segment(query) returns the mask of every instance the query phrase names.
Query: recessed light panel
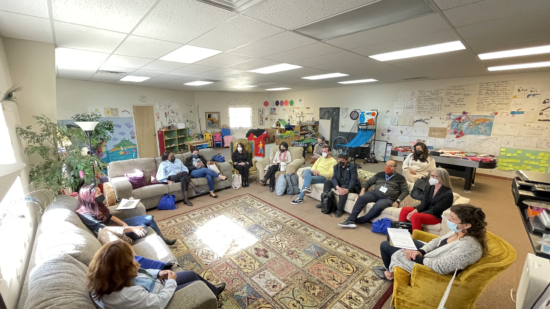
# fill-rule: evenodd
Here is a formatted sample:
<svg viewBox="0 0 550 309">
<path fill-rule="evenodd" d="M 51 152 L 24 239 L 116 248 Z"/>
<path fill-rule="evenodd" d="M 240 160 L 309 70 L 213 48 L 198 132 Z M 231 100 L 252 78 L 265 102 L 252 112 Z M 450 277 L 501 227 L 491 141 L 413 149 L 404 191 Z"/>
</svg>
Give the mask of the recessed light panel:
<svg viewBox="0 0 550 309">
<path fill-rule="evenodd" d="M 210 81 L 194 81 L 192 82 L 186 83 L 183 85 L 194 86 L 200 86 L 214 83 Z"/>
<path fill-rule="evenodd" d="M 521 64 L 507 65 L 491 67 L 488 68 L 489 72 L 490 71 L 513 70 L 518 69 L 541 68 L 539 67 L 550 67 L 550 61 L 545 62 L 527 63 Z"/>
<path fill-rule="evenodd" d="M 550 53 L 550 45 L 545 45 L 547 46 L 542 46 L 511 50 L 496 52 L 479 54 L 478 57 L 483 60 L 514 57 L 541 54 Z"/>
<path fill-rule="evenodd" d="M 375 82 L 379 80 L 373 79 L 364 79 L 360 80 L 358 80 L 342 81 L 337 83 L 344 84 L 351 84 L 362 83 Z"/>
<path fill-rule="evenodd" d="M 185 45 L 160 58 L 160 60 L 171 61 L 175 62 L 188 63 L 192 63 L 208 58 L 217 54 L 221 53 L 221 51 L 204 48 L 189 45 Z"/>
<path fill-rule="evenodd" d="M 137 82 L 142 82 L 146 80 L 150 79 L 150 77 L 138 76 L 133 76 L 129 75 L 131 76 L 126 76 L 121 79 L 120 80 L 120 81 Z"/>
<path fill-rule="evenodd" d="M 303 68 L 300 66 L 294 65 L 283 63 L 284 64 L 280 64 L 266 67 L 248 71 L 249 72 L 251 72 L 263 74 L 269 74 L 284 71 L 292 70 L 300 68 Z"/>
<path fill-rule="evenodd" d="M 380 54 L 369 56 L 369 57 L 379 61 L 385 61 L 401 59 L 416 57 L 434 54 L 444 53 L 454 51 L 467 49 L 460 41 L 454 41 L 452 42 L 438 44 L 415 48 L 392 52 Z"/>
<path fill-rule="evenodd" d="M 348 74 L 338 73 L 329 73 L 331 74 L 316 75 L 314 76 L 302 77 L 302 79 L 315 80 L 333 78 L 346 76 L 350 76 Z"/>
<path fill-rule="evenodd" d="M 77 70 L 97 70 L 105 61 L 110 54 L 95 52 L 81 50 L 65 48 L 55 48 L 55 63 L 58 68 Z"/>
<path fill-rule="evenodd" d="M 275 91 L 288 90 L 292 88 L 286 88 L 282 87 L 280 88 L 276 88 L 264 89 L 267 91 Z"/>
</svg>

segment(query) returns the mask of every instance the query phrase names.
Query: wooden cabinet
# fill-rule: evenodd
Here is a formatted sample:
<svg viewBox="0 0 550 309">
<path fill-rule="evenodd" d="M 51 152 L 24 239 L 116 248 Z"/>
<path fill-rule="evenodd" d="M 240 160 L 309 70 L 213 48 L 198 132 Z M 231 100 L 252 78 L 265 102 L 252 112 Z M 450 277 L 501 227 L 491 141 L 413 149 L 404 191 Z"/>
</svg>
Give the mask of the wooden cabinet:
<svg viewBox="0 0 550 309">
<path fill-rule="evenodd" d="M 184 143 L 193 138 L 189 137 L 189 128 L 179 129 L 160 131 L 157 132 L 160 153 L 161 155 L 168 150 L 174 153 L 183 153 L 189 151 L 189 146 Z"/>
<path fill-rule="evenodd" d="M 305 135 L 312 133 L 318 133 L 319 131 L 319 125 L 317 124 L 313 124 L 309 125 L 297 125 L 294 127 L 294 131 L 298 132 L 299 136 L 301 137 L 305 137 Z"/>
</svg>

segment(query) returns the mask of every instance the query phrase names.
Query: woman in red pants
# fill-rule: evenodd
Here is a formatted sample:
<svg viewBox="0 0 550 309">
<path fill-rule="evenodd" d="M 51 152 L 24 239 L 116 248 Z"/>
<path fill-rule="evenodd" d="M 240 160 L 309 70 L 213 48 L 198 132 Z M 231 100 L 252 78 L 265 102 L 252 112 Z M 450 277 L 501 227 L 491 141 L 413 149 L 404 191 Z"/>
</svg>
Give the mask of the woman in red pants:
<svg viewBox="0 0 550 309">
<path fill-rule="evenodd" d="M 451 207 L 453 203 L 453 197 L 452 186 L 450 182 L 450 178 L 448 172 L 442 168 L 437 168 L 430 172 L 430 178 L 429 180 L 430 186 L 426 187 L 424 196 L 419 206 L 415 208 L 413 207 L 404 207 L 401 211 L 399 217 L 399 221 L 404 222 L 411 221 L 413 231 L 417 229 L 422 230 L 422 224 L 432 225 L 441 223 L 443 212 Z"/>
</svg>

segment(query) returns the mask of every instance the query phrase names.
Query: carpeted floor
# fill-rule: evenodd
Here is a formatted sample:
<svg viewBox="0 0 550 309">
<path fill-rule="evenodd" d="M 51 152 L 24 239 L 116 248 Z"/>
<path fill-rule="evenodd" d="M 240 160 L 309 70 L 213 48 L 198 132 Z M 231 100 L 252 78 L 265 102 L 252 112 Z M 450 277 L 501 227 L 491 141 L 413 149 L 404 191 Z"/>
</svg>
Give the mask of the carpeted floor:
<svg viewBox="0 0 550 309">
<path fill-rule="evenodd" d="M 391 293 L 391 283 L 376 276 L 370 267 L 382 264 L 382 260 L 374 255 L 337 238 L 303 221 L 252 195 L 245 194 L 240 196 L 219 201 L 215 204 L 159 221 L 159 226 L 167 238 L 177 238 L 178 242 L 172 249 L 182 269 L 195 271 L 214 284 L 227 283 L 222 299 L 224 309 L 264 308 L 380 308 Z"/>
<path fill-rule="evenodd" d="M 518 259 L 511 267 L 497 277 L 480 297 L 475 305 L 477 309 L 511 309 L 516 307 L 510 296 L 511 289 L 517 289 L 526 255 L 533 252 L 528 238 L 513 200 L 510 181 L 478 176 L 476 182 L 470 193 L 463 193 L 464 180 L 457 178 L 452 179 L 454 191 L 471 199 L 471 204 L 483 208 L 487 216 L 489 230 L 509 242 L 516 250 L 518 254 Z M 315 206 L 319 201 L 306 197 L 305 202 L 299 205 L 291 205 L 289 196 L 278 196 L 274 193 L 270 193 L 268 187 L 262 187 L 251 180 L 251 187 L 237 190 L 227 189 L 219 192 L 219 199 L 214 199 L 207 196 L 202 196 L 191 199 L 195 206 L 189 207 L 182 205 L 179 209 L 172 211 L 162 211 L 154 210 L 147 212 L 160 220 L 211 205 L 221 200 L 225 200 L 248 193 L 261 199 L 317 227 L 366 251 L 379 255 L 379 246 L 381 241 L 385 240 L 385 236 L 370 232 L 371 225 L 360 226 L 356 229 L 340 229 L 337 224 L 343 221 L 346 217 L 338 218 L 322 214 Z M 383 171 L 383 163 L 377 164 L 364 164 L 363 169 L 375 172 Z M 215 149 L 227 158 L 229 154 L 227 149 Z M 389 298 L 382 308 L 386 309 L 391 308 Z M 398 171 L 402 169 L 398 166 Z"/>
</svg>

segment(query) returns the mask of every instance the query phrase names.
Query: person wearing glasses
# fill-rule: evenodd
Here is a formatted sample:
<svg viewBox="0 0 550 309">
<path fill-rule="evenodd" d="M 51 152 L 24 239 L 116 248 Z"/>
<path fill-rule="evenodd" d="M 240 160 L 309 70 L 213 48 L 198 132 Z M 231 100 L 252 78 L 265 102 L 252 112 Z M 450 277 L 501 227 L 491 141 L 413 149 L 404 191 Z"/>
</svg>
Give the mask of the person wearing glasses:
<svg viewBox="0 0 550 309">
<path fill-rule="evenodd" d="M 442 213 L 451 207 L 453 203 L 453 193 L 449 175 L 445 169 L 439 167 L 430 172 L 429 186 L 425 188 L 425 193 L 420 205 L 415 208 L 413 207 L 404 207 L 401 211 L 399 217 L 399 221 L 404 222 L 411 221 L 413 231 L 417 229 L 422 231 L 422 224 L 434 225 L 442 222 Z"/>
</svg>

